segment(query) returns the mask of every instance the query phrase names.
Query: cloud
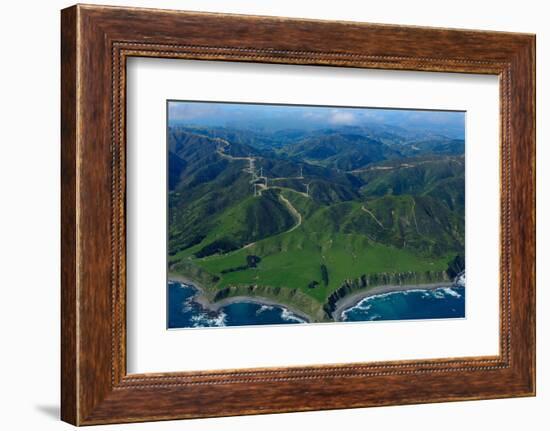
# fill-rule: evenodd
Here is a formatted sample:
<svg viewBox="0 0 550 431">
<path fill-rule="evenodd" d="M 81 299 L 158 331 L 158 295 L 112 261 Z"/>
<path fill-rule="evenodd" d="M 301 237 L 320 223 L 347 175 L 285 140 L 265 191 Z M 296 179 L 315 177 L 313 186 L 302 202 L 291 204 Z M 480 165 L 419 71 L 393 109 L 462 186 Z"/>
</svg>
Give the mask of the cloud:
<svg viewBox="0 0 550 431">
<path fill-rule="evenodd" d="M 333 110 L 330 114 L 329 118 L 329 122 L 333 124 L 340 125 L 345 125 L 356 124 L 357 120 L 356 116 L 351 112 L 347 111 Z"/>
</svg>

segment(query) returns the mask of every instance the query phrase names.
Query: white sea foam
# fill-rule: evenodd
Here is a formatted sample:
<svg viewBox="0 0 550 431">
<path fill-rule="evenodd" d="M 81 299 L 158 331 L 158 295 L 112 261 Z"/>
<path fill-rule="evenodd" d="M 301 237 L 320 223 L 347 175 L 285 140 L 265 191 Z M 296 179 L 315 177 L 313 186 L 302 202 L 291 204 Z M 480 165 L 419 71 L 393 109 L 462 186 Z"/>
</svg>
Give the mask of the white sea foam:
<svg viewBox="0 0 550 431">
<path fill-rule="evenodd" d="M 361 300 L 356 304 L 345 311 L 356 310 L 367 311 L 371 309 L 372 308 L 371 299 L 372 297 L 368 297 Z"/>
<path fill-rule="evenodd" d="M 389 292 L 385 293 L 369 296 L 360 300 L 359 302 L 352 306 L 342 311 L 341 316 L 342 320 L 346 321 L 349 313 L 353 311 L 359 311 L 368 312 L 372 307 L 371 302 L 376 299 L 385 298 L 397 293 L 404 293 L 402 292 Z"/>
<path fill-rule="evenodd" d="M 192 316 L 190 320 L 192 321 L 194 327 L 221 327 L 226 326 L 226 320 L 227 316 L 224 312 L 220 312 L 219 314 L 213 317 L 208 316 L 203 314 L 197 315 Z"/>
<path fill-rule="evenodd" d="M 368 311 L 372 308 L 372 304 L 366 302 L 368 301 L 366 301 L 362 301 L 355 307 L 352 308 L 360 309 L 364 311 Z M 363 302 L 365 302 L 366 304 L 364 305 L 363 306 Z"/>
<path fill-rule="evenodd" d="M 193 303 L 191 298 L 189 298 L 183 302 L 182 307 L 182 312 L 189 312 L 193 311 Z"/>
<path fill-rule="evenodd" d="M 372 307 L 370 300 L 375 297 L 374 296 L 372 297 L 368 297 L 361 300 L 358 303 L 351 307 L 345 310 L 341 313 L 341 319 L 346 322 L 348 315 L 348 313 L 353 311 L 355 310 L 359 310 L 364 312 L 368 312 Z"/>
<path fill-rule="evenodd" d="M 196 291 L 196 287 L 194 285 L 190 284 L 180 281 L 172 280 L 168 280 L 167 283 L 170 286 L 176 285 L 177 286 L 180 288 L 185 289 L 192 289 L 195 291 Z"/>
<path fill-rule="evenodd" d="M 439 290 L 433 290 L 432 292 L 432 296 L 435 298 L 440 299 L 444 299 L 445 297 L 445 293 L 442 291 L 438 289 Z"/>
<path fill-rule="evenodd" d="M 258 315 L 265 311 L 273 310 L 274 307 L 269 305 L 263 305 L 256 311 L 256 315 Z"/>
<path fill-rule="evenodd" d="M 428 293 L 430 292 L 424 289 L 419 288 L 417 289 L 397 290 L 379 294 L 376 294 L 363 299 L 362 301 L 369 301 L 376 299 L 389 297 L 395 295 L 407 295 L 411 293 Z"/>
<path fill-rule="evenodd" d="M 410 293 L 422 293 L 425 295 L 430 295 L 430 291 L 427 291 L 423 289 L 410 289 L 408 290 L 400 290 L 387 292 L 368 296 L 362 299 L 356 304 L 344 311 L 349 311 L 353 309 L 360 309 L 366 311 L 368 311 L 372 306 L 371 302 L 379 299 L 388 298 L 395 295 L 407 295 Z"/>
<path fill-rule="evenodd" d="M 282 308 L 281 316 L 283 320 L 290 321 L 295 321 L 299 323 L 307 323 L 307 321 L 301 318 L 296 315 L 291 313 L 288 309 L 284 308 Z"/>
<path fill-rule="evenodd" d="M 452 296 L 456 298 L 460 298 L 463 296 L 461 295 L 453 289 L 449 287 L 446 287 L 441 289 L 446 294 L 450 296 Z"/>
<path fill-rule="evenodd" d="M 224 312 L 220 312 L 217 318 L 215 319 L 214 320 L 215 326 L 226 326 L 226 320 L 227 316 Z"/>
</svg>

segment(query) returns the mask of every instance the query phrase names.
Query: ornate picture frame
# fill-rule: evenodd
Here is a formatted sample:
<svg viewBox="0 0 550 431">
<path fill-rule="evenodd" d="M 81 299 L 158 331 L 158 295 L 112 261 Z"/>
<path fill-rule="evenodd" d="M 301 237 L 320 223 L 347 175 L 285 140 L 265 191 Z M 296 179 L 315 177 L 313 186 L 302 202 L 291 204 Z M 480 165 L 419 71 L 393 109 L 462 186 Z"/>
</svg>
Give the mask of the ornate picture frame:
<svg viewBox="0 0 550 431">
<path fill-rule="evenodd" d="M 146 9 L 78 5 L 63 10 L 61 23 L 62 225 L 62 380 L 61 419 L 75 425 L 82 425 L 407 404 L 527 396 L 535 395 L 535 35 L 523 34 L 217 14 Z M 500 220 L 495 220 L 500 226 L 500 354 L 495 356 L 244 369 L 212 370 L 128 375 L 126 368 L 126 60 L 131 57 L 144 57 L 378 69 L 488 74 L 500 77 Z"/>
</svg>

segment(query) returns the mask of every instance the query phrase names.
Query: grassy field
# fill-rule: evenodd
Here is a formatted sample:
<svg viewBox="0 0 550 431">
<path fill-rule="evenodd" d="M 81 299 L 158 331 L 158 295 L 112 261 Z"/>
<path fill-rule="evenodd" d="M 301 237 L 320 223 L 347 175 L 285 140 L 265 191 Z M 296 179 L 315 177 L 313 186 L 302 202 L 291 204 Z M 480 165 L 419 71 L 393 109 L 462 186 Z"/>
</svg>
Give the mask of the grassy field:
<svg viewBox="0 0 550 431">
<path fill-rule="evenodd" d="M 447 259 L 432 260 L 419 257 L 409 252 L 377 244 L 367 244 L 367 240 L 356 235 L 343 235 L 339 234 L 328 241 L 322 248 L 310 247 L 291 249 L 275 254 L 264 256 L 258 267 L 230 273 L 222 275 L 218 284 L 219 288 L 232 285 L 254 284 L 277 287 L 297 288 L 321 302 L 325 301 L 329 294 L 340 286 L 345 279 L 358 277 L 364 274 L 391 272 L 442 270 L 447 268 Z M 212 274 L 216 274 L 225 269 L 242 265 L 246 262 L 246 256 L 254 252 L 255 246 L 228 256 L 218 256 L 193 260 L 196 264 Z M 326 264 L 330 281 L 326 287 L 322 281 L 321 264 Z M 354 244 L 362 243 L 361 251 L 354 252 Z M 314 280 L 320 283 L 314 288 L 308 288 L 309 283 Z"/>
</svg>

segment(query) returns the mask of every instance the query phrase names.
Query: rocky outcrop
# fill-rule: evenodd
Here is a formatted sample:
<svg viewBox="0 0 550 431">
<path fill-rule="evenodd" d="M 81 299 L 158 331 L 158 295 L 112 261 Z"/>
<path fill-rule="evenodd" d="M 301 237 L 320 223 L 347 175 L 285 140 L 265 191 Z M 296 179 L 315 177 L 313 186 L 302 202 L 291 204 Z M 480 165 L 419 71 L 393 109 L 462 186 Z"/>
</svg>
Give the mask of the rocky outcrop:
<svg viewBox="0 0 550 431">
<path fill-rule="evenodd" d="M 465 267 L 465 256 L 463 255 L 457 255 L 449 262 L 447 270 L 447 273 L 451 279 L 455 278 L 464 273 Z"/>
<path fill-rule="evenodd" d="M 386 285 L 390 286 L 413 285 L 420 285 L 448 281 L 452 280 L 446 271 L 436 271 L 414 272 L 404 272 L 364 274 L 358 278 L 345 280 L 342 285 L 331 294 L 323 306 L 323 309 L 328 318 L 332 318 L 333 314 L 336 309 L 338 301 L 347 296 L 362 290 L 366 290 L 372 287 Z"/>
</svg>

